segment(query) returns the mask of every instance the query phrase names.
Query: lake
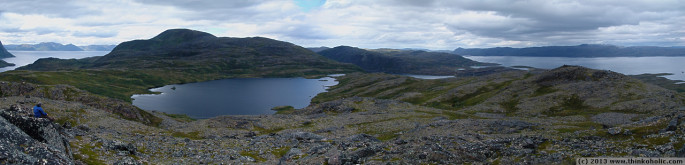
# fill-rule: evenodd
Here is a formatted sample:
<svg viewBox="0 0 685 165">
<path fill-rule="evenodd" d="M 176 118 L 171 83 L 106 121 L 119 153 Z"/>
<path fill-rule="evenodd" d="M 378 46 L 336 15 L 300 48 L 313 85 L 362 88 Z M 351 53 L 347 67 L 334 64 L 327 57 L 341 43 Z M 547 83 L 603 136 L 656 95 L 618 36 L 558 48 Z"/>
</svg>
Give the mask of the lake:
<svg viewBox="0 0 685 165">
<path fill-rule="evenodd" d="M 671 73 L 674 75 L 663 76 L 672 80 L 685 80 L 685 57 L 607 57 L 585 58 L 555 57 L 540 57 L 486 56 L 465 56 L 465 57 L 476 61 L 502 64 L 504 66 L 528 66 L 537 68 L 550 69 L 556 68 L 565 65 L 577 65 L 595 69 L 609 70 L 629 75 L 634 75 L 648 73 Z"/>
<path fill-rule="evenodd" d="M 15 69 L 21 66 L 24 66 L 32 63 L 41 58 L 46 58 L 51 57 L 63 59 L 77 59 L 96 56 L 101 56 L 106 55 L 110 51 L 8 51 L 17 57 L 1 59 L 8 62 L 16 64 L 15 66 L 9 67 L 0 68 L 0 72 L 2 72 Z"/>
<path fill-rule="evenodd" d="M 185 114 L 193 118 L 201 119 L 224 115 L 248 115 L 271 114 L 276 112 L 270 109 L 277 106 L 290 105 L 297 109 L 303 108 L 309 105 L 312 98 L 321 92 L 325 92 L 328 87 L 338 83 L 334 78 L 328 77 L 317 79 L 293 78 L 255 78 L 227 79 L 185 84 L 168 85 L 163 87 L 151 89 L 151 91 L 158 92 L 163 92 L 160 94 L 132 95 L 133 105 L 137 106 L 145 110 L 154 110 L 174 114 Z"/>
</svg>

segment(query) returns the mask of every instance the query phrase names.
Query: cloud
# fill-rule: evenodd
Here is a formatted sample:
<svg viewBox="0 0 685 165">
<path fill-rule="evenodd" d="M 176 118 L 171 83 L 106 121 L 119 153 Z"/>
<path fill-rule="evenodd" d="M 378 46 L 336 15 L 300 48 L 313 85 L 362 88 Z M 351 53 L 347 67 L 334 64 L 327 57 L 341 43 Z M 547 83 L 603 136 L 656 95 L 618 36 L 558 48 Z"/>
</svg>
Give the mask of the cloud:
<svg viewBox="0 0 685 165">
<path fill-rule="evenodd" d="M 115 31 L 74 31 L 72 35 L 76 37 L 89 37 L 106 38 L 113 37 L 117 35 L 119 33 Z"/>
<path fill-rule="evenodd" d="M 65 17 L 76 17 L 88 14 L 96 14 L 100 12 L 86 7 L 87 3 L 82 3 L 88 1 L 65 1 L 43 0 L 22 0 L 20 1 L 3 1 L 2 6 L 0 6 L 0 13 L 12 13 L 33 14 L 46 15 L 50 16 Z"/>
<path fill-rule="evenodd" d="M 263 36 L 286 41 L 305 46 L 327 46 L 348 45 L 369 48 L 406 48 L 453 49 L 457 47 L 483 47 L 506 46 L 519 47 L 553 45 L 574 45 L 586 43 L 599 43 L 625 45 L 685 46 L 685 40 L 685 4 L 677 0 L 605 0 L 601 1 L 587 0 L 556 1 L 542 0 L 511 1 L 505 0 L 463 0 L 457 1 L 417 0 L 329 0 L 311 7 L 294 0 L 206 0 L 196 1 L 174 0 L 103 0 L 97 1 L 75 0 L 67 1 L 27 0 L 3 2 L 0 11 L 0 39 L 7 42 L 22 43 L 50 41 L 64 41 L 77 44 L 113 44 L 134 39 L 147 39 L 169 28 L 189 28 L 210 32 L 218 36 L 235 37 Z"/>
</svg>

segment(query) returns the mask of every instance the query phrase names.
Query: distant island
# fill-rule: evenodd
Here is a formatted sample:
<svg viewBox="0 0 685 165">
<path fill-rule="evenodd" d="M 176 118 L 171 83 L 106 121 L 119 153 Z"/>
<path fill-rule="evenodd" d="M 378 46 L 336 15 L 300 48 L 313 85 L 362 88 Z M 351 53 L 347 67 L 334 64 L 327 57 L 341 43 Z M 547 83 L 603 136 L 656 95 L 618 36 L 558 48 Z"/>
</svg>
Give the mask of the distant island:
<svg viewBox="0 0 685 165">
<path fill-rule="evenodd" d="M 8 52 L 3 45 L 1 41 L 0 42 L 0 59 L 5 58 L 15 57 L 15 56 Z M 15 66 L 15 64 L 9 63 L 3 60 L 0 60 L 0 68 L 10 66 Z"/>
<path fill-rule="evenodd" d="M 645 46 L 641 46 L 623 47 L 612 45 L 584 44 L 576 46 L 549 46 L 539 47 L 517 48 L 506 47 L 486 48 L 472 48 L 468 49 L 462 48 L 457 48 L 452 52 L 460 55 L 483 56 L 521 56 L 544 57 L 634 57 L 657 56 L 685 56 L 685 47 L 667 47 Z"/>
<path fill-rule="evenodd" d="M 434 75 L 455 75 L 455 72 L 461 68 L 466 68 L 473 66 L 496 65 L 494 64 L 477 62 L 458 55 L 446 53 L 434 52 L 429 52 L 421 50 L 393 49 L 363 49 L 347 46 L 339 46 L 337 47 L 324 50 L 317 52 L 325 57 L 341 62 L 354 64 L 370 72 L 381 72 L 397 74 L 411 74 Z"/>
<path fill-rule="evenodd" d="M 52 42 L 44 42 L 37 44 L 11 44 L 5 46 L 7 50 L 24 51 L 110 51 L 117 45 L 96 45 L 78 46 L 71 44 L 63 44 Z"/>
</svg>

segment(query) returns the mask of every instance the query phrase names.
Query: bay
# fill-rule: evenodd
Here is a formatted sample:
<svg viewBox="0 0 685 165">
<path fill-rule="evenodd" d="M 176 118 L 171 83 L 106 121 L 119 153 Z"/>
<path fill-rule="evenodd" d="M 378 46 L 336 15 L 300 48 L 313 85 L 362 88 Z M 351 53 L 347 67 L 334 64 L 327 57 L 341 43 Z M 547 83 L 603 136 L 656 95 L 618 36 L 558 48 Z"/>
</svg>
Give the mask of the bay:
<svg viewBox="0 0 685 165">
<path fill-rule="evenodd" d="M 595 69 L 608 70 L 629 75 L 635 75 L 649 73 L 653 74 L 660 73 L 670 73 L 674 75 L 663 76 L 672 80 L 685 80 L 685 57 L 608 57 L 585 58 L 567 57 L 547 57 L 495 56 L 465 56 L 465 57 L 475 61 L 501 64 L 504 66 L 527 66 L 545 69 L 551 69 L 566 65 L 577 65 Z"/>
<path fill-rule="evenodd" d="M 63 59 L 79 59 L 89 57 L 106 55 L 110 51 L 8 51 L 16 57 L 1 59 L 7 62 L 16 64 L 15 66 L 0 68 L 0 72 L 3 72 L 16 69 L 16 68 L 30 64 L 41 58 L 46 58 L 51 57 Z"/>
<path fill-rule="evenodd" d="M 272 114 L 276 112 L 270 109 L 277 106 L 289 105 L 297 109 L 303 108 L 309 105 L 312 98 L 321 92 L 325 92 L 328 87 L 338 83 L 334 78 L 328 77 L 317 79 L 293 78 L 255 78 L 227 79 L 185 84 L 168 85 L 163 87 L 151 89 L 151 91 L 162 93 L 160 94 L 132 95 L 133 105 L 145 110 L 153 110 L 173 114 L 185 114 L 193 118 L 200 119 L 224 115 L 249 115 Z"/>
</svg>

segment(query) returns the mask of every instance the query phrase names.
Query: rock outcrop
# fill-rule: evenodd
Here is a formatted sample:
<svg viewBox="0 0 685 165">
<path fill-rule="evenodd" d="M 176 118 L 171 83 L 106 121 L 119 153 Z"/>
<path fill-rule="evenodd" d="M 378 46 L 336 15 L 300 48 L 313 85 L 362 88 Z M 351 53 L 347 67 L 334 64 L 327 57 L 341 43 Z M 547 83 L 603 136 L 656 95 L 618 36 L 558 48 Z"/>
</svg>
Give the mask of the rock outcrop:
<svg viewBox="0 0 685 165">
<path fill-rule="evenodd" d="M 47 119 L 41 118 L 33 118 L 27 110 L 15 106 L 15 107 L 4 110 L 0 110 L 0 143 L 0 164 L 73 164 L 71 149 L 67 139 L 63 134 L 61 126 L 55 124 Z"/>
<path fill-rule="evenodd" d="M 120 100 L 94 95 L 74 87 L 67 85 L 56 85 L 52 86 L 44 85 L 37 85 L 29 83 L 5 82 L 0 82 L 0 96 L 6 97 L 11 96 L 21 96 L 45 98 L 54 100 L 73 101 L 78 102 L 116 114 L 121 115 L 125 118 L 142 122 L 142 123 L 151 124 L 155 118 L 151 116 L 146 112 L 130 104 Z"/>
</svg>

